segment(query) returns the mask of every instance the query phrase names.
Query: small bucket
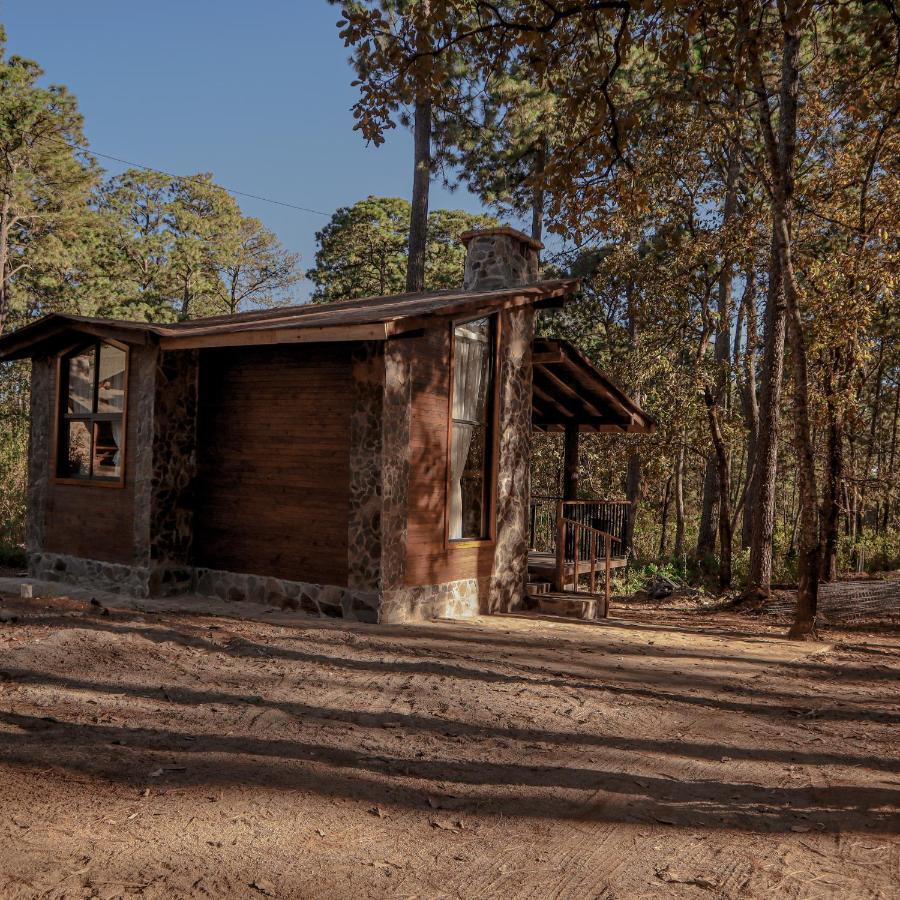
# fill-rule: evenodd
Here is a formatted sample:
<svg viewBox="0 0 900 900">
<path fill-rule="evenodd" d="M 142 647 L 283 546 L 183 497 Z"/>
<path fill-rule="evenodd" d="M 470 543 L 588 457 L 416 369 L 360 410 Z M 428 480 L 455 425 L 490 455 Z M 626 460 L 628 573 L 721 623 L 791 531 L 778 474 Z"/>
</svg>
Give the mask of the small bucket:
<svg viewBox="0 0 900 900">
<path fill-rule="evenodd" d="M 20 595 L 21 599 L 33 599 L 33 585 L 29 584 L 20 584 Z"/>
</svg>

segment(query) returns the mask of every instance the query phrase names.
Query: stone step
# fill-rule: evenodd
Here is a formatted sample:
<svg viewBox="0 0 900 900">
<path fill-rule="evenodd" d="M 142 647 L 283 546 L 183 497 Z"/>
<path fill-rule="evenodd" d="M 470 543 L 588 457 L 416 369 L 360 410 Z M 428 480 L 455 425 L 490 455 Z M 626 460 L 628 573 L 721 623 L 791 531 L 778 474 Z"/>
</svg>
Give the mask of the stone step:
<svg viewBox="0 0 900 900">
<path fill-rule="evenodd" d="M 603 595 L 594 595 L 581 593 L 577 594 L 569 592 L 549 592 L 537 596 L 538 609 L 541 613 L 587 620 L 605 617 L 606 613 Z"/>
<path fill-rule="evenodd" d="M 526 591 L 529 596 L 536 596 L 542 594 L 549 593 L 551 586 L 549 582 L 528 582 L 526 585 Z"/>
</svg>

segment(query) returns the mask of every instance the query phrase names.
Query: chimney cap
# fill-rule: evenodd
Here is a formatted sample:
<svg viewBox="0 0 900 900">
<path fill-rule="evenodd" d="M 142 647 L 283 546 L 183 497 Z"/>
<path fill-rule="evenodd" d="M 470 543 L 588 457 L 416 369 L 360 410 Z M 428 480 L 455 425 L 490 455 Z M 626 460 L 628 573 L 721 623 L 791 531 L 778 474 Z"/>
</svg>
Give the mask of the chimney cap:
<svg viewBox="0 0 900 900">
<path fill-rule="evenodd" d="M 468 230 L 460 235 L 460 239 L 463 244 L 467 246 L 470 240 L 477 237 L 487 237 L 495 235 L 504 235 L 515 239 L 525 244 L 535 251 L 541 251 L 545 246 L 539 241 L 533 238 L 521 231 L 508 226 L 497 226 L 489 228 Z"/>
</svg>

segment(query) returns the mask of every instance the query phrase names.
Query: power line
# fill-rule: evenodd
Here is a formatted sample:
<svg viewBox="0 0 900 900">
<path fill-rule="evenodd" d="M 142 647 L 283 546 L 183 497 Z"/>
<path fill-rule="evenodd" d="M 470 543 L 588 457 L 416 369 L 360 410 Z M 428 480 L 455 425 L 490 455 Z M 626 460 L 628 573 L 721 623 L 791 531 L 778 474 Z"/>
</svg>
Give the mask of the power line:
<svg viewBox="0 0 900 900">
<path fill-rule="evenodd" d="M 65 145 L 95 156 L 110 160 L 129 166 L 142 169 L 146 171 L 158 172 L 169 177 L 197 183 L 207 184 L 194 176 L 181 176 L 150 166 L 99 152 L 87 146 L 46 135 L 44 135 Z M 331 214 L 319 210 L 266 197 L 230 188 L 213 181 L 213 184 L 231 194 L 314 214 L 331 218 Z"/>
</svg>

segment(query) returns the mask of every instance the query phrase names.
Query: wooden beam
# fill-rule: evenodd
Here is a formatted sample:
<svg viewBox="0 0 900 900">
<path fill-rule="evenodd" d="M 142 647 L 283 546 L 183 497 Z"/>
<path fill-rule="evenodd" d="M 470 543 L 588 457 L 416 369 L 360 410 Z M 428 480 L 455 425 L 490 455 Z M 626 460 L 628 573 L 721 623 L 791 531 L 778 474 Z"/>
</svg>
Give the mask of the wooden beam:
<svg viewBox="0 0 900 900">
<path fill-rule="evenodd" d="M 588 401 L 576 390 L 570 386 L 549 369 L 540 367 L 534 375 L 540 374 L 542 378 L 565 397 L 577 404 L 578 408 L 594 418 L 604 418 L 604 412 Z M 573 405 L 566 403 L 567 408 L 573 409 Z"/>
<path fill-rule="evenodd" d="M 538 398 L 540 402 L 544 405 L 544 409 L 550 411 L 545 412 L 544 417 L 549 421 L 558 420 L 567 420 L 576 418 L 576 413 L 564 405 L 559 400 L 548 393 L 537 383 L 533 383 L 533 399 Z"/>
<path fill-rule="evenodd" d="M 211 334 L 195 334 L 185 333 L 161 338 L 160 345 L 163 349 L 208 348 L 218 347 L 328 342 L 377 341 L 386 340 L 385 325 L 332 326 L 231 331 Z"/>
<path fill-rule="evenodd" d="M 553 351 L 535 352 L 532 357 L 533 365 L 538 366 L 558 364 L 565 362 L 565 357 L 561 350 Z"/>
</svg>

